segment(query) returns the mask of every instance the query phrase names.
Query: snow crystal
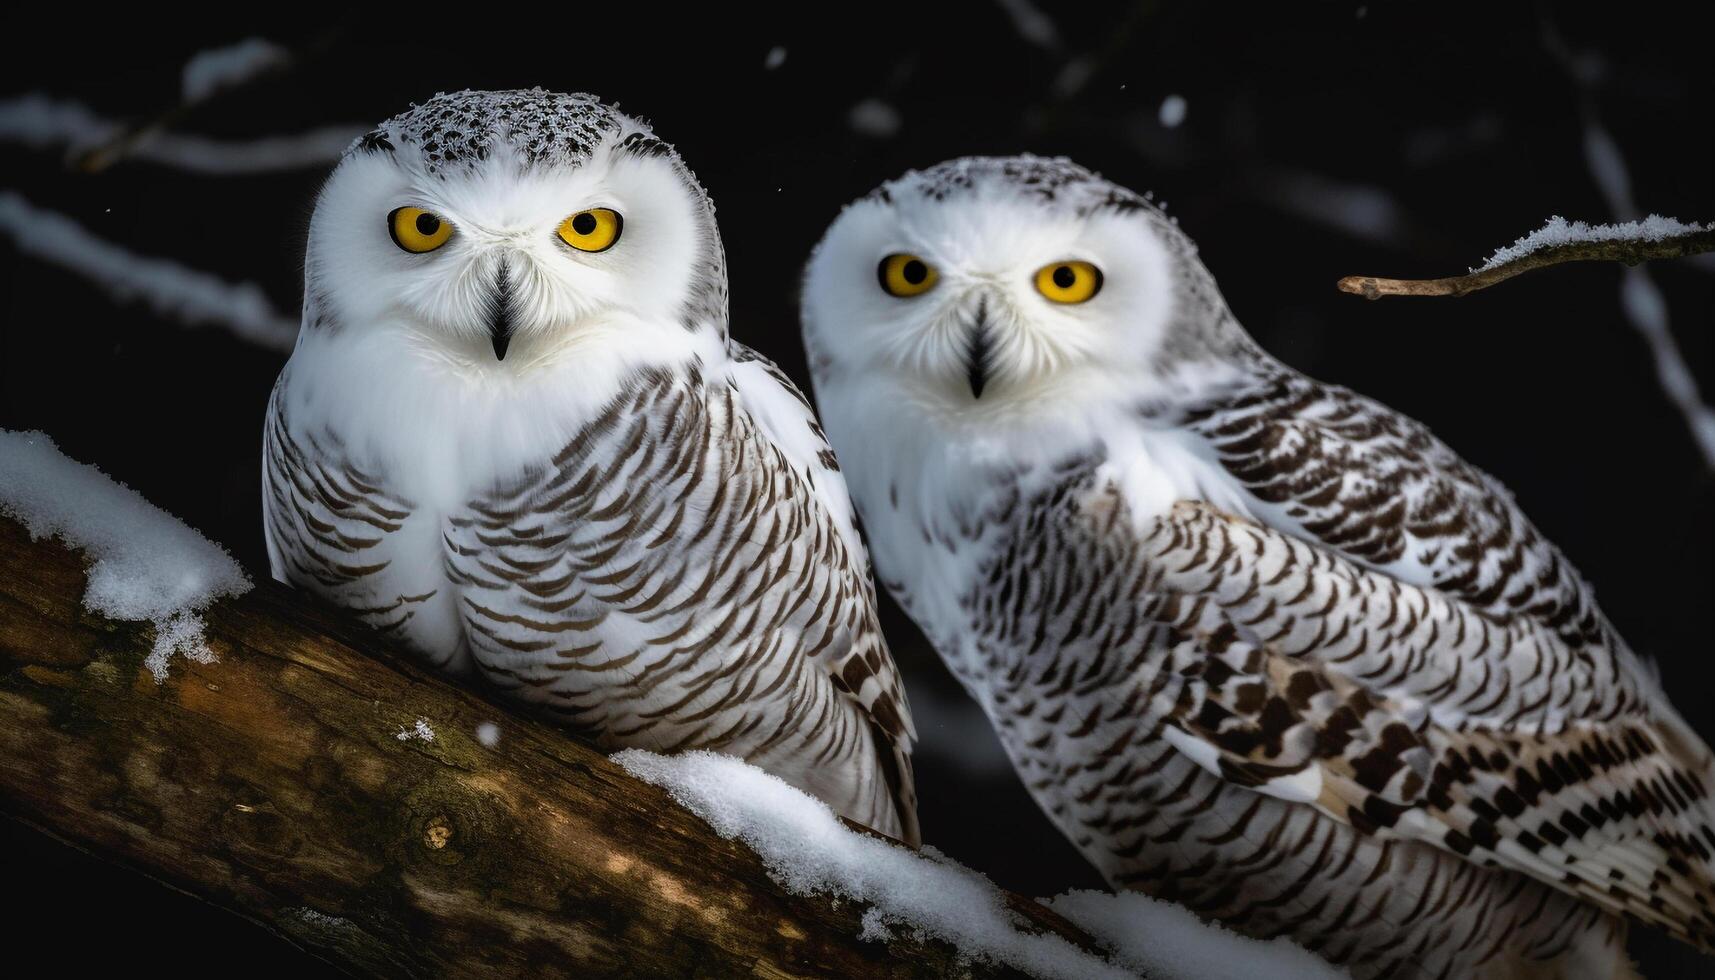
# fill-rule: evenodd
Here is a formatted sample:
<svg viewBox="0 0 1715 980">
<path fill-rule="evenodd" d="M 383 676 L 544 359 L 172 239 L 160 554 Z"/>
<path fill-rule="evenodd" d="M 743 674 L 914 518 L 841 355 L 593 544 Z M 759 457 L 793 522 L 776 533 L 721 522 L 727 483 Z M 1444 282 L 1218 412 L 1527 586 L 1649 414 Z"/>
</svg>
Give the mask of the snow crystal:
<svg viewBox="0 0 1715 980">
<path fill-rule="evenodd" d="M 34 538 L 53 534 L 92 558 L 83 604 L 88 610 L 113 619 L 153 622 L 157 632 L 154 648 L 145 663 L 158 681 L 166 679 L 169 659 L 177 652 L 204 664 L 215 659 L 204 640 L 204 624 L 198 613 L 220 597 L 241 595 L 252 587 L 249 578 L 225 550 L 94 467 L 67 459 L 44 433 L 0 430 L 0 512 L 22 523 Z"/>
<path fill-rule="evenodd" d="M 120 300 L 140 298 L 157 313 L 189 325 L 221 324 L 243 339 L 283 353 L 292 350 L 298 327 L 297 318 L 277 313 L 260 287 L 253 283 L 228 283 L 210 274 L 187 268 L 170 260 L 139 256 L 97 237 L 64 215 L 36 207 L 15 193 L 0 190 L 0 231 L 12 237 L 21 252 L 67 267 L 95 281 Z"/>
<path fill-rule="evenodd" d="M 774 46 L 767 52 L 764 62 L 764 70 L 773 71 L 783 66 L 787 57 L 787 49 L 783 46 Z"/>
<path fill-rule="evenodd" d="M 1651 214 L 1642 220 L 1613 224 L 1591 225 L 1581 221 L 1570 221 L 1560 216 L 1552 216 L 1544 226 L 1519 239 L 1512 245 L 1498 250 L 1481 266 L 1470 271 L 1477 272 L 1488 270 L 1546 248 L 1582 242 L 1633 241 L 1654 242 L 1669 237 L 1715 229 L 1712 224 L 1687 224 L 1672 218 Z"/>
<path fill-rule="evenodd" d="M 498 727 L 495 723 L 486 721 L 478 724 L 475 730 L 476 738 L 481 745 L 487 748 L 493 748 L 498 744 L 500 732 Z"/>
<path fill-rule="evenodd" d="M 761 857 L 776 880 L 795 895 L 827 894 L 870 904 L 862 919 L 861 938 L 883 941 L 899 931 L 951 942 L 964 955 L 1008 966 L 1042 978 L 1133 977 L 1146 961 L 1150 977 L 1169 980 L 1240 974 L 1242 970 L 1207 970 L 1208 964 L 1230 955 L 1265 976 L 1326 977 L 1338 974 L 1299 967 L 1311 954 L 1243 939 L 1202 924 L 1187 912 L 1136 904 L 1132 899 L 1079 892 L 1054 900 L 1088 921 L 1093 937 L 1112 944 L 1117 961 L 1101 959 L 1055 935 L 1024 932 L 999 890 L 987 879 L 927 847 L 919 853 L 845 827 L 826 804 L 737 759 L 702 751 L 669 757 L 634 749 L 614 754 L 614 760 L 638 778 L 661 787 L 725 838 L 741 840 Z M 1141 926 L 1128 931 L 1121 919 L 1135 910 L 1143 915 Z"/>
<path fill-rule="evenodd" d="M 411 727 L 401 727 L 395 737 L 400 741 L 419 740 L 425 742 L 431 742 L 435 740 L 436 736 L 434 731 L 426 719 L 418 718 Z"/>
<path fill-rule="evenodd" d="M 851 128 L 860 135 L 878 139 L 886 139 L 896 134 L 902 123 L 901 115 L 895 107 L 877 98 L 867 98 L 854 105 L 849 112 L 848 121 Z"/>
<path fill-rule="evenodd" d="M 1262 941 L 1245 937 L 1198 919 L 1189 909 L 1133 892 L 1114 894 L 1091 891 L 1073 891 L 1043 903 L 1076 924 L 1112 951 L 1117 962 L 1148 977 L 1266 977 L 1270 980 L 1336 980 L 1347 975 L 1327 962 L 1284 939 Z"/>
<path fill-rule="evenodd" d="M 252 37 L 228 46 L 197 53 L 184 66 L 182 74 L 182 94 L 186 102 L 202 101 L 219 91 L 242 83 L 264 72 L 279 68 L 290 62 L 291 56 L 287 49 L 261 38 Z"/>
<path fill-rule="evenodd" d="M 351 924 L 349 920 L 327 914 L 306 906 L 291 908 L 286 911 L 294 914 L 304 922 L 324 928 L 336 928 L 349 927 Z"/>
<path fill-rule="evenodd" d="M 1176 94 L 1169 94 L 1161 103 L 1158 114 L 1160 124 L 1167 128 L 1175 128 L 1183 122 L 1188 108 L 1187 102 L 1183 96 Z"/>
</svg>

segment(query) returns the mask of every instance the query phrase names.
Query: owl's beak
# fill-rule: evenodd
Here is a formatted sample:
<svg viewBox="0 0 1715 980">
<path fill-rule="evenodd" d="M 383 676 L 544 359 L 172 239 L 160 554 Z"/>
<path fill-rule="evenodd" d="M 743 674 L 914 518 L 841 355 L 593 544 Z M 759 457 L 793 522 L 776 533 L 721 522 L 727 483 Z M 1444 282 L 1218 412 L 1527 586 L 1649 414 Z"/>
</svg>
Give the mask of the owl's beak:
<svg viewBox="0 0 1715 980">
<path fill-rule="evenodd" d="M 979 400 L 986 385 L 988 361 L 991 348 L 990 326 L 986 313 L 986 299 L 981 299 L 968 329 L 968 342 L 966 350 L 967 379 L 973 396 Z"/>
<path fill-rule="evenodd" d="M 503 361 L 509 348 L 512 324 L 512 290 L 508 265 L 502 263 L 498 268 L 490 313 L 489 333 L 492 345 L 497 361 Z"/>
</svg>

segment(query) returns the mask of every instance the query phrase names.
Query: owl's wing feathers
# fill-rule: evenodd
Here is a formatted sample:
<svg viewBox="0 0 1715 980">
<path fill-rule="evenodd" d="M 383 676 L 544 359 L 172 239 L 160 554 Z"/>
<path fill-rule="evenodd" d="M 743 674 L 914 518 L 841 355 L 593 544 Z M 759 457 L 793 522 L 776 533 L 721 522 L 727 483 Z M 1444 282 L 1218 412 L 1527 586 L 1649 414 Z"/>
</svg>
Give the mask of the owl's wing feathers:
<svg viewBox="0 0 1715 980">
<path fill-rule="evenodd" d="M 287 376 L 284 372 L 272 390 L 264 430 L 263 475 L 264 532 L 273 577 L 292 584 L 314 582 L 326 589 L 350 591 L 384 571 L 390 562 L 373 551 L 388 535 L 398 530 L 416 507 L 413 502 L 381 488 L 380 481 L 355 464 L 328 433 L 318 436 L 294 431 L 285 409 Z M 369 615 L 380 611 L 358 607 L 354 610 L 382 628 L 390 620 Z"/>
<path fill-rule="evenodd" d="M 1715 808 L 1709 793 L 1715 774 L 1709 752 L 1660 695 L 1650 698 L 1627 677 L 1612 678 L 1600 652 L 1572 646 L 1531 617 L 1500 618 L 1436 591 L 1405 584 L 1301 540 L 1201 504 L 1181 503 L 1142 537 L 1153 583 L 1145 604 L 1179 641 L 1152 695 L 1169 719 L 1162 735 L 1210 772 L 1260 792 L 1306 803 L 1365 832 L 1416 839 L 1478 862 L 1522 872 L 1605 908 L 1653 923 L 1706 950 L 1715 947 Z M 1595 693 L 1616 684 L 1633 688 L 1623 701 Z M 1593 699 L 1609 705 L 1599 717 L 1578 709 Z"/>
<path fill-rule="evenodd" d="M 1611 632 L 1572 565 L 1529 522 L 1503 485 L 1462 459 L 1420 423 L 1350 390 L 1320 383 L 1276 364 L 1190 411 L 1181 421 L 1185 432 L 1255 499 L 1255 516 L 1274 528 L 1318 543 L 1362 564 L 1414 585 L 1434 587 L 1476 607 L 1502 617 L 1530 616 L 1562 636 L 1569 645 L 1608 649 L 1615 661 L 1607 665 L 1613 676 L 1636 669 L 1635 657 L 1611 639 Z"/>
<path fill-rule="evenodd" d="M 840 657 L 824 662 L 837 687 L 864 710 L 877 736 L 878 750 L 890 757 L 889 780 L 896 795 L 907 841 L 918 840 L 910 749 L 916 736 L 899 671 L 890 655 L 878 621 L 871 567 L 844 479 L 835 456 L 807 398 L 772 361 L 734 341 L 728 377 L 741 402 L 778 452 L 799 472 L 837 528 L 843 543 L 842 595 L 853 607 L 848 618 L 856 622 L 856 636 Z"/>
</svg>

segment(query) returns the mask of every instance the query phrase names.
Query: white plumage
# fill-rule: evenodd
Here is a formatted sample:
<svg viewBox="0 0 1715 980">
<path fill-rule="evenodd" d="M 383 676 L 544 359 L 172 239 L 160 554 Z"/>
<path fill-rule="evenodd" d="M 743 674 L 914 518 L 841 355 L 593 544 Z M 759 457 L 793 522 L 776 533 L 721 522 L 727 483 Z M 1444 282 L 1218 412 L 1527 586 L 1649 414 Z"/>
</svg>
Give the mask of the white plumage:
<svg viewBox="0 0 1715 980">
<path fill-rule="evenodd" d="M 806 401 L 775 367 L 727 337 L 726 273 L 711 203 L 676 153 L 639 122 L 590 97 L 538 91 L 442 95 L 387 122 L 354 145 L 324 187 L 310 226 L 302 333 L 270 403 L 263 474 L 268 547 L 275 576 L 344 606 L 446 670 L 477 673 L 610 747 L 714 750 L 742 757 L 821 797 L 843 815 L 914 843 L 917 836 L 909 759 L 911 728 L 897 674 L 876 625 L 873 588 L 842 478 Z"/>
<path fill-rule="evenodd" d="M 1626 970 L 1623 916 L 1654 924 L 1708 951 L 1714 931 L 1712 757 L 1598 609 L 1588 588 L 1497 482 L 1464 462 L 1420 425 L 1354 393 L 1308 380 L 1262 352 L 1233 318 L 1189 239 L 1146 200 L 1066 161 L 1025 158 L 959 160 L 894 180 L 844 210 L 809 260 L 803 326 L 825 424 L 844 464 L 883 579 L 993 720 L 1022 778 L 1049 815 L 1113 884 L 1173 899 L 1253 935 L 1287 934 L 1361 976 L 1612 975 Z"/>
</svg>

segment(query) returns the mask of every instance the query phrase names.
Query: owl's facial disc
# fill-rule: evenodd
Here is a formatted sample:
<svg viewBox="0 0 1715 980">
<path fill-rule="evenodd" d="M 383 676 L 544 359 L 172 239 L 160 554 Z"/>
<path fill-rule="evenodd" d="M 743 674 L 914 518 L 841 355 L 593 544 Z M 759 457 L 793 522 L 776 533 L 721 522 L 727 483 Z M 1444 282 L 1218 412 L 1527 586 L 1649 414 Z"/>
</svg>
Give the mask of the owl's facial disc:
<svg viewBox="0 0 1715 980">
<path fill-rule="evenodd" d="M 530 267 L 529 250 L 514 247 L 530 235 L 529 227 L 514 229 L 488 229 L 472 234 L 477 251 L 493 251 L 491 281 L 477 305 L 487 338 L 497 361 L 504 361 L 521 315 L 516 266 Z M 415 256 L 427 256 L 454 241 L 455 223 L 432 210 L 411 205 L 394 208 L 387 216 L 387 229 L 394 244 L 402 251 Z M 557 238 L 571 254 L 607 252 L 619 243 L 625 225 L 621 213 L 613 208 L 601 207 L 581 210 L 563 219 L 556 229 Z"/>
<path fill-rule="evenodd" d="M 832 226 L 806 268 L 803 320 L 818 377 L 845 378 L 855 390 L 884 391 L 947 422 L 979 424 L 1040 416 L 1047 409 L 1113 397 L 1135 397 L 1135 379 L 1151 369 L 1172 321 L 1176 292 L 1169 255 L 1153 221 L 1135 210 L 1026 192 L 1007 187 L 973 189 L 936 198 L 907 187 L 853 204 Z"/>
<path fill-rule="evenodd" d="M 394 338 L 434 362 L 474 376 L 514 375 L 611 356 L 641 360 L 686 356 L 688 338 L 724 328 L 724 310 L 705 298 L 723 296 L 719 244 L 706 200 L 673 155 L 619 134 L 584 156 L 557 162 L 528 159 L 502 142 L 490 147 L 486 157 L 431 171 L 420 147 L 399 139 L 392 150 L 348 155 L 324 189 L 312 225 L 307 280 L 319 325 L 350 337 Z"/>
<path fill-rule="evenodd" d="M 936 293 L 943 276 L 935 262 L 914 252 L 893 252 L 883 257 L 876 268 L 876 280 L 882 292 L 899 302 L 893 313 L 902 320 L 926 319 L 918 338 L 939 344 L 956 356 L 939 358 L 943 367 L 958 371 L 973 398 L 980 400 L 991 381 L 1002 375 L 1012 383 L 1027 382 L 1052 369 L 1057 356 L 1052 335 L 1042 333 L 1057 329 L 1050 316 L 1036 306 L 1068 307 L 1090 302 L 1101 290 L 1105 277 L 1096 263 L 1074 257 L 1046 263 L 1026 276 L 997 263 L 979 272 L 955 269 L 950 278 L 950 295 Z"/>
</svg>

